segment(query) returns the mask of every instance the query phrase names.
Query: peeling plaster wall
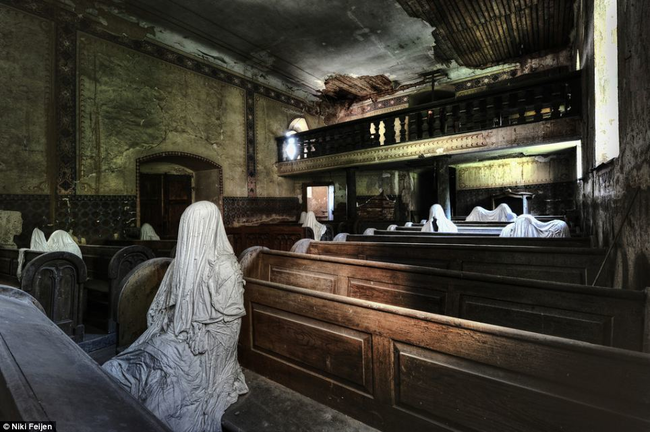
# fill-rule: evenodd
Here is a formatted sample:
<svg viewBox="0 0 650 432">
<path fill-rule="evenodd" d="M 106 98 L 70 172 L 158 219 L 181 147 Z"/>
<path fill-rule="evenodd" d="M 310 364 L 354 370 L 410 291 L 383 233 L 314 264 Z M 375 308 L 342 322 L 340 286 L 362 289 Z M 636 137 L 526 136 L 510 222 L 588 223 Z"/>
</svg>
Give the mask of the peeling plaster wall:
<svg viewBox="0 0 650 432">
<path fill-rule="evenodd" d="M 481 206 L 488 209 L 492 207 L 491 196 L 501 193 L 506 189 L 529 192 L 536 194 L 530 202 L 530 213 L 538 215 L 563 215 L 574 210 L 576 206 L 575 198 L 577 189 L 576 174 L 575 150 L 557 154 L 558 155 L 514 158 L 483 162 L 458 166 L 456 180 L 457 189 L 455 214 L 459 216 L 468 215 L 474 207 Z"/>
<path fill-rule="evenodd" d="M 53 157 L 48 157 L 48 151 L 52 146 L 54 139 L 52 135 L 52 88 L 54 29 L 53 23 L 0 4 L 0 104 L 0 178 L 0 194 L 48 194 L 50 189 Z"/>
<path fill-rule="evenodd" d="M 556 155 L 512 158 L 461 165 L 457 167 L 457 190 L 465 190 L 500 187 L 514 187 L 535 184 L 545 184 L 563 182 L 575 180 L 575 153 L 573 151 Z"/>
<path fill-rule="evenodd" d="M 259 179 L 257 186 L 258 197 L 286 197 L 294 195 L 294 180 L 290 178 L 284 178 L 278 177 L 275 165 L 277 161 L 277 143 L 275 138 L 284 134 L 287 130 L 291 121 L 298 117 L 304 117 L 310 129 L 323 126 L 322 120 L 318 117 L 306 113 L 292 106 L 268 98 L 260 95 L 255 95 L 255 122 L 257 175 Z"/>
<path fill-rule="evenodd" d="M 625 289 L 641 290 L 650 285 L 650 120 L 650 53 L 646 44 L 650 37 L 650 6 L 646 0 L 618 0 L 618 30 L 620 155 L 610 163 L 598 166 L 592 171 L 586 171 L 582 195 L 586 229 L 594 235 L 599 245 L 605 247 L 614 246 L 611 258 L 615 263 L 615 286 Z M 585 141 L 587 152 L 586 169 L 594 168 L 593 117 L 591 113 L 588 129 L 589 139 Z M 587 76 L 593 76 L 593 50 L 587 47 L 583 58 Z M 620 236 L 614 244 L 616 234 L 620 229 Z"/>
<path fill-rule="evenodd" d="M 186 152 L 212 160 L 223 167 L 225 196 L 246 196 L 245 113 L 245 90 L 192 72 L 137 52 L 82 33 L 79 38 L 79 103 L 80 127 L 78 156 L 79 162 L 78 194 L 121 195 L 133 195 L 136 191 L 136 158 L 169 151 Z"/>
</svg>

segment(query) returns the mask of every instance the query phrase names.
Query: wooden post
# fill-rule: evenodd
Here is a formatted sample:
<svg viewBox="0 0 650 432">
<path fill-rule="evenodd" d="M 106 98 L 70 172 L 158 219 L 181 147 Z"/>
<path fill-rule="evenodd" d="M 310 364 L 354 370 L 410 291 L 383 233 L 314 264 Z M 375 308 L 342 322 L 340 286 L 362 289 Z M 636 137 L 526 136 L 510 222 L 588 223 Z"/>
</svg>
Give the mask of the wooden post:
<svg viewBox="0 0 650 432">
<path fill-rule="evenodd" d="M 449 156 L 443 156 L 436 158 L 436 183 L 438 202 L 443 208 L 447 217 L 447 218 L 451 219 L 450 185 L 449 182 Z"/>
<path fill-rule="evenodd" d="M 347 217 L 348 221 L 354 221 L 357 216 L 357 211 L 356 202 L 357 198 L 356 187 L 356 168 L 347 168 L 346 171 L 346 181 L 347 203 Z"/>
</svg>

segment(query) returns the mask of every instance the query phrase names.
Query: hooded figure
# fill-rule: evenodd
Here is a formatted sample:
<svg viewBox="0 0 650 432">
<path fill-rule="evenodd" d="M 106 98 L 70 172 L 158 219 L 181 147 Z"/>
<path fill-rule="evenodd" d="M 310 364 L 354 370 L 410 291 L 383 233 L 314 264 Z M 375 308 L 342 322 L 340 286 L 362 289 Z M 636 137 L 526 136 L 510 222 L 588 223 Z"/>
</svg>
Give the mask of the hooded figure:
<svg viewBox="0 0 650 432">
<path fill-rule="evenodd" d="M 495 209 L 491 211 L 485 209 L 485 208 L 478 206 L 473 209 L 469 216 L 467 216 L 466 221 L 481 222 L 510 222 L 515 220 L 517 216 L 506 203 L 502 203 Z"/>
<path fill-rule="evenodd" d="M 310 211 L 306 215 L 304 223 L 303 222 L 302 227 L 308 227 L 312 229 L 314 234 L 314 239 L 319 241 L 324 234 L 325 234 L 326 230 L 326 226 L 318 222 L 315 216 L 314 212 Z"/>
<path fill-rule="evenodd" d="M 48 251 L 48 244 L 44 234 L 40 229 L 36 228 L 33 231 L 31 238 L 30 245 L 29 249 L 32 250 L 45 252 Z"/>
<path fill-rule="evenodd" d="M 176 257 L 167 271 L 147 314 L 148 329 L 126 350 L 103 366 L 128 391 L 174 431 L 181 432 L 221 431 L 221 418 L 226 408 L 236 401 L 239 395 L 248 391 L 237 357 L 237 345 L 241 324 L 241 317 L 245 315 L 243 300 L 243 278 L 241 270 L 227 237 L 219 210 L 213 203 L 202 201 L 193 204 L 186 209 L 180 220 Z"/>
<path fill-rule="evenodd" d="M 80 248 L 69 233 L 63 230 L 56 230 L 50 237 L 47 242 L 48 246 L 48 252 L 59 251 L 63 251 L 72 253 L 76 255 L 80 258 L 82 258 L 82 254 Z"/>
<path fill-rule="evenodd" d="M 42 252 L 48 252 L 48 244 L 44 234 L 39 228 L 35 228 L 32 233 L 29 249 L 21 248 L 19 250 L 16 276 L 20 280 L 22 276 L 22 272 L 24 264 L 25 254 L 25 250 L 32 250 Z"/>
<path fill-rule="evenodd" d="M 150 224 L 146 223 L 144 223 L 141 227 L 140 241 L 141 240 L 160 240 L 160 238 L 157 234 L 154 229 Z"/>
<path fill-rule="evenodd" d="M 518 216 L 515 222 L 508 225 L 501 232 L 500 237 L 540 237 L 544 238 L 555 237 L 570 237 L 570 231 L 566 222 L 559 220 L 554 220 L 544 223 L 537 220 L 531 215 L 526 214 Z"/>
<path fill-rule="evenodd" d="M 304 224 L 306 217 L 307 213 L 303 211 L 302 213 L 301 211 L 300 217 L 298 223 L 300 224 Z"/>
<path fill-rule="evenodd" d="M 455 224 L 447 218 L 443 209 L 440 204 L 434 204 L 430 209 L 429 218 L 424 225 L 421 232 L 429 232 L 452 233 L 457 233 L 458 230 Z M 434 219 L 437 226 L 437 231 L 435 230 Z"/>
</svg>

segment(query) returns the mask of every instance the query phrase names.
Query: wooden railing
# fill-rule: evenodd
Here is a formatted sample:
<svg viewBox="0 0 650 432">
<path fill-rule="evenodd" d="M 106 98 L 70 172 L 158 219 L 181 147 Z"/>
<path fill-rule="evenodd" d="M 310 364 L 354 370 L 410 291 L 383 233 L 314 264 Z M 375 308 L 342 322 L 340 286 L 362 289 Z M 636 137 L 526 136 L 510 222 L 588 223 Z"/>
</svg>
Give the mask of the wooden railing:
<svg viewBox="0 0 650 432">
<path fill-rule="evenodd" d="M 277 137 L 279 163 L 305 159 L 438 137 L 499 128 L 581 115 L 581 86 L 580 71 L 567 74 L 506 86 L 467 96 L 444 100 L 367 118 L 337 124 L 284 137 Z"/>
</svg>

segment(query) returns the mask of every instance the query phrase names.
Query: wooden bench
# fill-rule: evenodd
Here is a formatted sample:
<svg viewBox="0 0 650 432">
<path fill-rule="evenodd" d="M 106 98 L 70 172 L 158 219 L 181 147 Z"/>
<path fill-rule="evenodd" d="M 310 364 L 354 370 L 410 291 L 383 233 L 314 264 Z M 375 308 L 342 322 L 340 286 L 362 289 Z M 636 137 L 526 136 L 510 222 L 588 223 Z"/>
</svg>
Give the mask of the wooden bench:
<svg viewBox="0 0 650 432">
<path fill-rule="evenodd" d="M 640 351 L 648 348 L 648 293 L 607 288 L 595 288 L 578 285 L 404 265 L 267 250 L 260 248 L 252 248 L 242 255 L 241 264 L 246 277 L 294 286 L 342 296 L 388 304 L 423 311 L 584 341 L 596 344 Z"/>
<path fill-rule="evenodd" d="M 490 226 L 458 226 L 458 233 L 452 233 L 455 235 L 461 234 L 470 235 L 499 236 L 503 228 L 499 226 L 494 227 Z M 397 226 L 395 231 L 401 232 L 405 232 L 414 233 L 421 232 L 421 227 L 413 227 Z M 439 233 L 448 235 L 451 233 Z"/>
<path fill-rule="evenodd" d="M 33 301 L 18 293 L 6 294 L 11 288 L 0 288 L 0 379 L 0 418 L 4 421 L 44 421 L 55 422 L 58 431 L 82 432 L 91 431 L 171 431 L 164 424 L 128 393 L 79 347 L 73 342 L 34 305 Z"/>
<path fill-rule="evenodd" d="M 120 293 L 118 287 L 122 279 L 135 267 L 142 262 L 154 258 L 153 252 L 144 246 L 136 245 L 123 247 L 116 246 L 82 245 L 80 248 L 88 269 L 88 281 L 85 285 L 87 292 L 86 304 L 87 310 L 87 322 L 110 333 L 116 332 L 117 304 Z"/>
<path fill-rule="evenodd" d="M 51 252 L 47 253 L 28 250 L 24 252 L 24 265 L 20 282 L 16 276 L 19 250 L 15 249 L 0 249 L 0 276 L 3 284 L 20 289 L 36 298 L 44 309 L 47 316 L 69 336 L 77 342 L 81 342 L 84 336 L 83 313 L 83 288 L 87 278 L 87 271 L 85 263 L 76 255 L 66 252 Z"/>
<path fill-rule="evenodd" d="M 591 247 L 591 237 L 551 238 L 529 238 L 507 237 L 464 235 L 456 235 L 432 233 L 406 233 L 395 231 L 381 231 L 377 230 L 374 235 L 363 235 L 349 234 L 346 241 L 363 242 L 389 242 L 412 243 L 435 243 L 458 244 L 504 245 L 523 246 L 578 247 Z"/>
<path fill-rule="evenodd" d="M 262 224 L 264 225 L 252 226 L 226 227 L 226 231 L 228 239 L 234 250 L 236 256 L 247 248 L 255 246 L 262 246 L 277 250 L 290 250 L 295 242 L 303 238 L 314 238 L 313 232 L 310 228 L 306 228 L 296 224 Z"/>
<path fill-rule="evenodd" d="M 292 251 L 318 255 L 406 264 L 428 267 L 534 279 L 588 285 L 592 284 L 606 256 L 606 250 L 593 248 L 574 248 L 564 247 L 489 245 L 404 243 L 348 242 L 318 242 L 303 238 Z M 610 266 L 606 266 L 598 278 L 598 286 L 613 286 L 613 272 Z"/>
<path fill-rule="evenodd" d="M 158 290 L 160 284 L 172 260 L 171 258 L 154 258 L 141 263 L 131 270 L 120 283 L 118 290 L 120 294 L 117 306 L 117 352 L 120 352 L 132 344 L 147 328 L 147 312 Z"/>
<path fill-rule="evenodd" d="M 245 301 L 246 313 L 241 330 L 239 358 L 243 366 L 383 431 L 448 431 L 469 430 L 480 432 L 509 431 L 625 431 L 650 431 L 650 356 L 643 354 L 407 309 L 339 295 L 250 278 L 246 279 Z M 320 285 L 317 279 L 311 286 Z"/>
</svg>

